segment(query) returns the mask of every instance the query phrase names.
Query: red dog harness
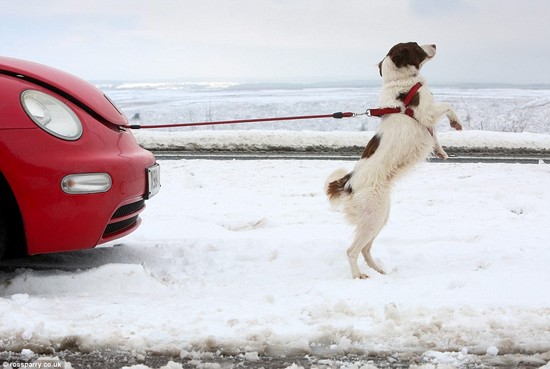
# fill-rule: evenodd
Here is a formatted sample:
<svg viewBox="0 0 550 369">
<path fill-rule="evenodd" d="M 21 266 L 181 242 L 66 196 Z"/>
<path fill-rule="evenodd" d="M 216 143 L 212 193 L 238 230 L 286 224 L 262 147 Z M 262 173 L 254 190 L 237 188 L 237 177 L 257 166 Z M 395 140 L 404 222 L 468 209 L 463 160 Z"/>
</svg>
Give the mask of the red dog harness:
<svg viewBox="0 0 550 369">
<path fill-rule="evenodd" d="M 413 118 L 414 118 L 414 112 L 409 106 L 414 96 L 417 92 L 423 85 L 419 82 L 410 89 L 403 101 L 404 107 L 388 107 L 384 108 L 368 109 L 366 112 L 367 116 L 375 116 L 379 117 L 388 114 L 403 113 Z"/>
</svg>

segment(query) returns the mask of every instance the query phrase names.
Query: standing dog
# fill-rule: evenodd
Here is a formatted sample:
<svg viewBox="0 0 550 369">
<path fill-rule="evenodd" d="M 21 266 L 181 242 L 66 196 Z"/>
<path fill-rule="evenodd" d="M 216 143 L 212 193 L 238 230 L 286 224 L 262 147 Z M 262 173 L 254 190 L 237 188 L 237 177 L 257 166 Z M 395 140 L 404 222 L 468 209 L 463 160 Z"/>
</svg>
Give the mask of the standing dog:
<svg viewBox="0 0 550 369">
<path fill-rule="evenodd" d="M 347 252 L 353 278 L 365 279 L 367 275 L 360 272 L 357 260 L 361 252 L 368 266 L 380 273 L 385 274 L 383 270 L 375 263 L 371 255 L 371 250 L 374 240 L 388 220 L 390 208 L 390 195 L 392 183 L 416 164 L 426 159 L 433 150 L 442 160 L 448 157 L 437 140 L 435 126 L 443 115 L 447 116 L 451 126 L 457 130 L 462 129 L 459 119 L 449 104 L 436 103 L 420 72 L 421 67 L 436 55 L 436 45 L 420 45 L 411 42 L 398 44 L 391 48 L 387 55 L 379 64 L 380 73 L 383 79 L 380 102 L 385 109 L 381 112 L 382 118 L 378 130 L 366 147 L 360 159 L 351 172 L 339 169 L 332 173 L 326 181 L 325 188 L 329 200 L 334 207 L 341 209 L 347 220 L 356 227 L 354 240 Z"/>
</svg>

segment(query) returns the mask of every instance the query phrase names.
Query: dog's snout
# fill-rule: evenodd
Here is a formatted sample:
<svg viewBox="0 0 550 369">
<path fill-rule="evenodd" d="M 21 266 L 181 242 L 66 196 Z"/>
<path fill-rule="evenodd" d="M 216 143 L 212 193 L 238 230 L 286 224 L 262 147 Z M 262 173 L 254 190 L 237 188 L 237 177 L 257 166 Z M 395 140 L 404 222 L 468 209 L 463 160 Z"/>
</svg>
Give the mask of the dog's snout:
<svg viewBox="0 0 550 369">
<path fill-rule="evenodd" d="M 421 46 L 421 47 L 427 55 L 429 59 L 435 56 L 436 52 L 436 45 L 434 44 L 428 44 Z"/>
</svg>

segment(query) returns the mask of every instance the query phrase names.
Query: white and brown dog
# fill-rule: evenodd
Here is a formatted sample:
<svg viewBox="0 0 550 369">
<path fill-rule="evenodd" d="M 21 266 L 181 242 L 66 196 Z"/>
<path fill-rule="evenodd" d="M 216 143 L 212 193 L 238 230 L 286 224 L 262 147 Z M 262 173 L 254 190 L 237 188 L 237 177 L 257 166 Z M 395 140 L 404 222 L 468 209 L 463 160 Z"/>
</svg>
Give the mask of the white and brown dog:
<svg viewBox="0 0 550 369">
<path fill-rule="evenodd" d="M 436 45 L 419 46 L 416 42 L 398 44 L 391 48 L 387 55 L 379 64 L 380 73 L 383 79 L 380 102 L 383 109 L 372 109 L 371 113 L 382 116 L 378 130 L 366 147 L 360 159 L 350 173 L 344 169 L 338 169 L 330 175 L 325 184 L 326 193 L 332 205 L 343 212 L 347 220 L 356 227 L 354 241 L 347 251 L 353 278 L 367 278 L 366 274 L 361 273 L 356 260 L 361 252 L 368 266 L 380 273 L 385 273 L 374 261 L 371 255 L 371 250 L 374 240 L 388 220 L 390 208 L 390 195 L 392 183 L 416 164 L 425 160 L 433 150 L 440 158 L 445 159 L 447 155 L 438 142 L 435 130 L 436 125 L 443 115 L 447 116 L 451 126 L 457 130 L 462 129 L 459 119 L 449 104 L 443 103 L 436 103 L 420 72 L 421 67 L 436 55 Z"/>
</svg>

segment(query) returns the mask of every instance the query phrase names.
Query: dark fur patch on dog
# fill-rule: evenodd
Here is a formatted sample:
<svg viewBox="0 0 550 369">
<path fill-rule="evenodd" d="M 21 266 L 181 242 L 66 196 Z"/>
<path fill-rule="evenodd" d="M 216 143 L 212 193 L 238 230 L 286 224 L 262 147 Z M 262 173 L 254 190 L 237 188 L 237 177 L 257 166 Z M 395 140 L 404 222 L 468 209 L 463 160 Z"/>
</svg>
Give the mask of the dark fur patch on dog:
<svg viewBox="0 0 550 369">
<path fill-rule="evenodd" d="M 458 122 L 454 121 L 450 121 L 450 126 L 455 129 L 458 130 L 462 130 L 462 125 Z"/>
<path fill-rule="evenodd" d="M 368 143 L 363 152 L 361 158 L 368 158 L 373 155 L 379 146 L 381 140 L 381 136 L 377 134 L 375 134 Z"/>
<path fill-rule="evenodd" d="M 408 106 L 411 107 L 417 107 L 420 103 L 420 96 L 418 92 L 413 96 Z M 400 93 L 397 97 L 398 100 L 403 101 L 404 101 L 408 94 L 408 92 L 404 92 L 406 93 Z"/>
<path fill-rule="evenodd" d="M 419 70 L 420 65 L 428 56 L 426 52 L 415 42 L 410 42 L 406 43 L 401 43 L 397 44 L 391 48 L 386 57 L 390 57 L 394 64 L 399 68 L 410 65 L 410 66 L 414 66 Z M 378 64 L 380 76 L 382 76 L 382 62 Z"/>
<path fill-rule="evenodd" d="M 346 187 L 347 182 L 349 181 L 353 173 L 352 171 L 351 173 L 349 173 L 343 177 L 330 183 L 329 184 L 327 190 L 327 195 L 331 198 L 332 198 L 339 195 L 340 193 L 345 192 L 349 194 L 353 192 L 352 191 L 351 187 Z"/>
<path fill-rule="evenodd" d="M 392 47 L 388 53 L 388 55 L 394 63 L 398 68 L 403 67 L 409 65 L 414 66 L 418 69 L 420 65 L 428 56 L 426 52 L 415 42 L 410 42 L 406 43 L 401 43 L 396 45 Z"/>
<path fill-rule="evenodd" d="M 353 190 L 350 186 L 346 186 L 353 174 L 353 172 L 351 172 L 339 179 L 329 183 L 327 189 L 327 195 L 331 198 L 339 195 L 343 192 L 349 194 L 353 192 Z M 365 148 L 361 157 L 363 159 L 368 158 L 373 155 L 379 146 L 381 139 L 380 135 L 376 134 L 370 140 Z"/>
</svg>

